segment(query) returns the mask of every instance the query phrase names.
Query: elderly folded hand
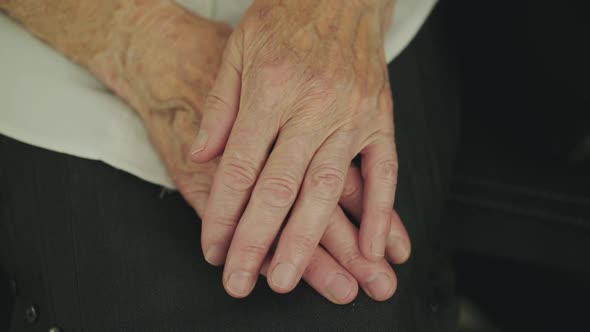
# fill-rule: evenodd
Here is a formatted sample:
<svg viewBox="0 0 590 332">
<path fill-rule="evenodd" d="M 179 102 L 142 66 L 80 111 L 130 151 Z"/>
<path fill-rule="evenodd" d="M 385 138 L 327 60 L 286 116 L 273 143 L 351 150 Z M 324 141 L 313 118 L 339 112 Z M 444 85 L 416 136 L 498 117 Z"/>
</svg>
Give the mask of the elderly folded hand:
<svg viewBox="0 0 590 332">
<path fill-rule="evenodd" d="M 256 274 L 269 272 L 271 288 L 280 292 L 290 291 L 301 277 L 328 299 L 336 303 L 349 303 L 356 295 L 359 284 L 375 300 L 384 300 L 392 296 L 396 286 L 395 273 L 383 258 L 384 254 L 392 263 L 401 263 L 408 258 L 410 250 L 408 237 L 399 218 L 392 209 L 395 190 L 396 168 L 391 101 L 382 46 L 383 32 L 388 20 L 381 12 L 391 12 L 383 1 L 303 1 L 280 5 L 274 1 L 256 1 L 234 33 L 227 26 L 197 17 L 170 1 L 119 2 L 115 1 L 65 0 L 54 6 L 44 1 L 0 1 L 0 7 L 20 21 L 32 32 L 73 60 L 85 66 L 139 113 L 174 182 L 187 201 L 204 220 L 202 244 L 207 260 L 216 265 L 225 263 L 224 284 L 230 295 L 244 297 L 253 289 Z M 357 152 L 362 154 L 362 173 L 350 164 Z M 287 216 L 287 222 L 274 253 L 270 250 Z M 357 220 L 362 220 L 360 235 L 344 211 Z M 197 146 L 190 149 L 196 131 L 200 134 Z M 225 149 L 221 160 L 215 158 Z M 206 117 L 201 126 L 202 111 Z"/>
<path fill-rule="evenodd" d="M 377 262 L 383 259 L 388 244 L 394 249 L 391 256 L 406 258 L 410 244 L 400 222 L 390 223 L 397 181 L 397 159 L 394 141 L 393 106 L 383 46 L 384 36 L 390 23 L 393 0 L 317 0 L 295 1 L 256 0 L 248 10 L 229 39 L 217 78 L 205 104 L 204 119 L 192 151 L 192 159 L 197 162 L 207 161 L 223 153 L 203 219 L 202 245 L 205 256 L 210 263 L 217 265 L 225 263 L 224 284 L 230 294 L 239 297 L 247 296 L 255 285 L 255 278 L 271 248 L 279 237 L 269 268 L 269 286 L 279 293 L 291 291 L 305 272 L 319 243 L 329 249 L 336 249 L 342 238 L 357 239 L 356 235 L 330 223 L 332 213 L 345 216 L 338 204 L 348 178 L 360 183 L 361 177 L 355 169 L 349 169 L 350 162 L 360 153 L 363 183 L 362 206 L 341 205 L 348 211 L 354 210 L 358 216 L 362 213 L 360 233 L 358 237 L 360 251 L 365 258 Z M 383 292 L 383 298 L 388 298 L 392 292 Z"/>
</svg>

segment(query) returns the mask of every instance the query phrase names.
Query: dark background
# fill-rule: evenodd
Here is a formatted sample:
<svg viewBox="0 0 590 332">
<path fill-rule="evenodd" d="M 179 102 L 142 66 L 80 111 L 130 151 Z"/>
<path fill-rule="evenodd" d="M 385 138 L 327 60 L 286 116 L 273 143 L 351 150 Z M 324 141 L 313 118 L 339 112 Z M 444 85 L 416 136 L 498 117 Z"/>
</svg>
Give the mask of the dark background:
<svg viewBox="0 0 590 332">
<path fill-rule="evenodd" d="M 500 331 L 590 331 L 590 325 L 586 319 L 590 303 L 590 91 L 589 13 L 579 1 L 514 1 L 510 2 L 446 1 L 445 6 L 453 38 L 452 45 L 463 70 L 464 86 L 464 112 L 463 131 L 450 198 L 446 223 L 449 246 L 453 248 L 458 290 L 461 295 L 476 306 Z"/>
<path fill-rule="evenodd" d="M 590 331 L 586 316 L 590 303 L 590 91 L 589 13 L 579 1 L 536 1 L 490 2 L 457 0 L 442 2 L 437 9 L 449 30 L 449 38 L 438 41 L 448 45 L 458 69 L 456 74 L 463 83 L 463 129 L 444 226 L 446 247 L 453 253 L 457 290 L 462 300 L 461 328 L 465 331 Z M 0 302 L 0 322 L 9 321 L 11 296 L 16 289 L 0 272 Z M 478 324 L 464 323 L 474 317 Z"/>
</svg>

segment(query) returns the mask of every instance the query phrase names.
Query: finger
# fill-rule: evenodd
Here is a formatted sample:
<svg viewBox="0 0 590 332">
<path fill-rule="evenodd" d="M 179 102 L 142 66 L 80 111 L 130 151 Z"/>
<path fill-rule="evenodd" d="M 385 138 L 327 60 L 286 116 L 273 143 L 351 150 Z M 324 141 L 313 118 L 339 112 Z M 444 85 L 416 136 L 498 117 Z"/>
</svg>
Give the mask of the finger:
<svg viewBox="0 0 590 332">
<path fill-rule="evenodd" d="M 397 160 L 394 142 L 393 131 L 380 135 L 362 151 L 362 176 L 364 181 L 363 208 L 359 239 L 361 251 L 367 258 L 377 260 L 384 256 L 387 238 L 389 233 L 391 216 L 395 195 L 397 180 Z"/>
<path fill-rule="evenodd" d="M 278 130 L 278 124 L 261 127 L 256 123 L 259 115 L 255 110 L 239 114 L 232 130 L 224 153 L 213 181 L 211 192 L 203 220 L 202 233 L 202 247 L 207 261 L 214 265 L 221 265 L 225 260 L 227 252 L 237 224 L 249 199 L 252 189 L 265 162 L 270 148 Z M 258 271 L 253 271 L 254 274 L 249 274 L 247 279 L 253 284 L 254 276 L 258 275 Z"/>
<path fill-rule="evenodd" d="M 392 210 L 391 227 L 387 240 L 386 253 L 386 257 L 392 264 L 403 264 L 408 260 L 411 254 L 411 244 L 409 236 L 399 216 L 395 210 Z"/>
<path fill-rule="evenodd" d="M 403 223 L 396 211 L 392 210 L 390 229 L 386 244 L 385 256 L 392 264 L 401 264 L 405 262 L 409 259 L 411 252 L 411 244 L 409 236 Z M 344 211 L 348 212 L 355 220 L 360 220 L 362 212 L 362 202 L 363 184 L 359 169 L 353 165 L 349 168 L 344 189 L 340 201 L 340 205 Z"/>
<path fill-rule="evenodd" d="M 356 166 L 351 165 L 348 170 L 343 191 L 339 202 L 340 206 L 353 217 L 355 221 L 360 222 L 362 214 L 362 204 L 363 184 L 360 172 Z"/>
<path fill-rule="evenodd" d="M 200 163 L 209 161 L 221 154 L 227 142 L 232 127 L 236 118 L 239 107 L 241 87 L 241 79 L 242 63 L 240 53 L 236 48 L 241 47 L 238 43 L 238 38 L 233 33 L 227 43 L 216 79 L 211 89 L 206 98 L 203 113 L 203 118 L 196 138 L 190 150 L 190 157 L 192 161 Z"/>
<path fill-rule="evenodd" d="M 322 247 L 318 246 L 315 250 L 309 263 L 303 275 L 304 280 L 321 295 L 330 301 L 336 304 L 347 304 L 353 301 L 356 297 L 358 293 L 358 284 L 353 276 L 344 268 L 331 256 Z M 268 272 L 268 267 L 270 263 L 270 257 L 267 257 L 261 271 L 262 275 L 266 276 Z"/>
<path fill-rule="evenodd" d="M 237 227 L 231 243 L 225 264 L 224 275 L 225 280 L 231 281 L 231 275 L 235 273 L 242 275 L 257 275 L 270 247 L 275 241 L 283 223 L 292 205 L 295 200 L 308 165 L 319 143 L 313 144 L 300 134 L 294 135 L 287 129 L 280 134 L 278 139 L 255 186 L 247 206 Z M 226 282 L 225 286 L 228 292 L 236 296 L 244 296 L 248 294 L 237 294 L 241 290 L 246 291 L 251 289 L 254 285 L 234 285 Z"/>
<path fill-rule="evenodd" d="M 382 301 L 389 299 L 395 292 L 397 285 L 397 278 L 391 266 L 383 259 L 376 261 L 369 260 L 362 255 L 358 246 L 358 230 L 347 218 L 341 209 L 337 208 L 333 215 L 327 228 L 321 240 L 321 243 L 337 262 L 352 274 L 366 293 L 375 300 Z"/>
<path fill-rule="evenodd" d="M 280 237 L 271 265 L 269 284 L 274 291 L 284 293 L 292 290 L 299 280 L 310 260 L 314 250 L 318 244 L 324 232 L 330 217 L 336 207 L 342 191 L 348 166 L 352 158 L 350 141 L 353 139 L 345 132 L 340 132 L 329 137 L 317 151 L 307 170 L 299 196 L 287 223 Z"/>
</svg>

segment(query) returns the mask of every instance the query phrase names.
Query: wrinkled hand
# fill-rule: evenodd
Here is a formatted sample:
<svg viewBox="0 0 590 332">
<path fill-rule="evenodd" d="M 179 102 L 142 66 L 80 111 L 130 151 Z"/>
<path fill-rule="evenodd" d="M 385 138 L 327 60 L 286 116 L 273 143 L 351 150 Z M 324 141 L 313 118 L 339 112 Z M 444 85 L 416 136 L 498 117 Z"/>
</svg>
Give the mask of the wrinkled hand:
<svg viewBox="0 0 590 332">
<path fill-rule="evenodd" d="M 397 177 L 397 161 L 394 137 L 392 101 L 383 49 L 383 38 L 391 12 L 391 1 L 375 0 L 310 0 L 296 1 L 256 0 L 228 41 L 218 76 L 206 102 L 203 122 L 191 153 L 195 162 L 206 161 L 223 153 L 203 219 L 202 246 L 207 260 L 216 266 L 225 262 L 224 283 L 227 292 L 236 297 L 247 296 L 254 287 L 255 279 L 276 238 L 280 235 L 270 266 L 269 286 L 277 292 L 290 292 L 307 270 L 319 242 L 331 252 L 340 248 L 332 246 L 332 241 L 349 246 L 356 241 L 352 227 L 343 221 L 341 230 L 331 223 L 331 214 L 344 216 L 338 204 L 344 189 L 350 163 L 357 154 L 362 155 L 363 203 L 354 210 L 362 220 L 359 238 L 360 251 L 364 257 L 377 262 L 382 260 L 389 240 L 402 256 L 409 253 L 409 243 L 400 222 L 390 229 Z"/>
<path fill-rule="evenodd" d="M 133 38 L 122 40 L 113 35 L 110 49 L 94 57 L 89 68 L 113 90 L 130 103 L 140 115 L 149 131 L 150 136 L 178 189 L 189 204 L 202 216 L 210 193 L 212 178 L 218 166 L 218 158 L 203 164 L 194 164 L 187 158 L 190 145 L 201 122 L 201 114 L 207 93 L 213 83 L 230 30 L 227 26 L 199 18 L 175 6 L 163 6 L 149 12 L 149 16 L 139 13 L 133 15 L 146 24 L 139 26 L 123 26 L 124 31 L 133 31 Z M 359 284 L 375 300 L 385 300 L 393 294 L 396 286 L 395 273 L 384 260 L 373 262 L 366 259 L 359 252 L 357 230 L 339 208 L 332 216 L 327 230 L 322 241 L 324 248 L 315 246 L 303 278 L 321 294 L 332 302 L 341 304 L 350 302 L 356 297 Z M 351 168 L 341 202 L 354 217 L 359 218 L 361 213 L 362 181 L 357 168 Z M 388 255 L 392 262 L 401 263 L 407 259 L 409 252 L 390 245 Z M 394 229 L 402 228 L 400 218 L 395 215 L 390 219 Z M 265 273 L 271 256 L 269 256 L 261 273 Z M 404 231 L 404 241 L 408 241 Z"/>
</svg>

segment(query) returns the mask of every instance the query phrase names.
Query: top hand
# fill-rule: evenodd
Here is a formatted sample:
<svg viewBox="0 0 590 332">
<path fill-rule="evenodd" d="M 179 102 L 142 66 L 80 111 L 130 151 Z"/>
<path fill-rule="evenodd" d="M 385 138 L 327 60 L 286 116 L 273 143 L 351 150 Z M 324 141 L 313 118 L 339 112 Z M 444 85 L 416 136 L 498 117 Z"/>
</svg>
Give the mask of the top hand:
<svg viewBox="0 0 590 332">
<path fill-rule="evenodd" d="M 350 161 L 358 154 L 362 154 L 362 175 L 364 184 L 360 246 L 362 254 L 369 259 L 378 260 L 384 256 L 396 186 L 397 160 L 394 143 L 392 101 L 382 43 L 392 1 L 376 0 L 367 1 L 313 0 L 282 2 L 274 0 L 256 0 L 228 41 L 217 79 L 207 99 L 204 118 L 191 158 L 197 162 L 208 161 L 225 150 L 215 177 L 203 221 L 202 244 L 206 259 L 217 266 L 225 261 L 224 284 L 230 294 L 240 298 L 250 293 L 265 258 L 282 226 L 284 218 L 288 218 L 269 268 L 269 285 L 277 292 L 287 292 L 293 289 L 303 274 L 324 232 L 341 196 Z"/>
</svg>

